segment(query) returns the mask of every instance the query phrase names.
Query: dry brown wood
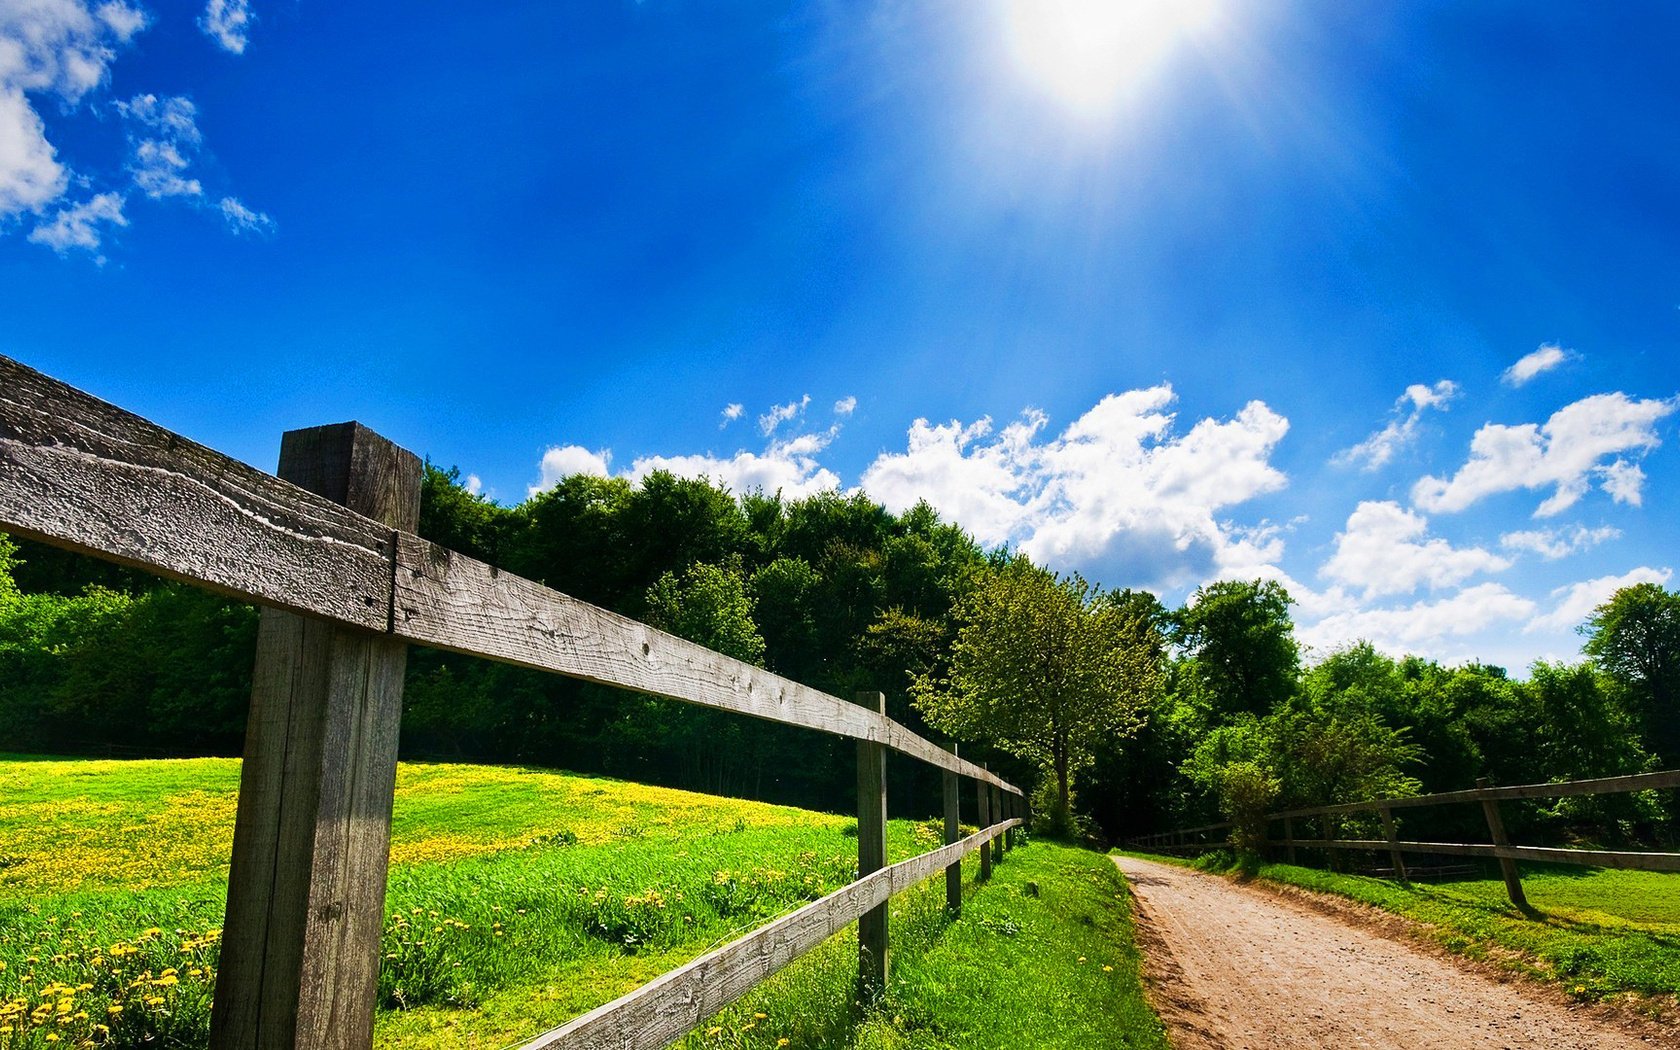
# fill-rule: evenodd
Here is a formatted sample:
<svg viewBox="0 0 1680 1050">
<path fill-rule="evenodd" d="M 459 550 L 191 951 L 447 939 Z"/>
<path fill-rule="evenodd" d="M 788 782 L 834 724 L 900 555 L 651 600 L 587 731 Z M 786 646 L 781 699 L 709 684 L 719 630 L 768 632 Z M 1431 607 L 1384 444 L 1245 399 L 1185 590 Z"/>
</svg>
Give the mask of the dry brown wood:
<svg viewBox="0 0 1680 1050">
<path fill-rule="evenodd" d="M 0 529 L 182 580 L 235 597 L 363 628 L 392 632 L 408 641 L 573 676 L 886 745 L 901 753 L 1018 794 L 1018 789 L 877 714 L 447 550 L 401 530 L 393 563 L 393 529 L 302 488 L 222 455 L 0 355 Z"/>
<path fill-rule="evenodd" d="M 294 485 L 235 461 L 6 358 L 0 356 L 0 529 L 204 586 L 217 592 L 383 631 L 390 620 L 391 529 Z"/>
<path fill-rule="evenodd" d="M 977 766 L 956 757 L 885 716 L 623 616 L 592 605 L 412 536 L 399 538 L 394 630 L 397 635 L 423 645 L 484 657 L 884 745 L 937 766 L 1018 794 L 1018 789 Z"/>
<path fill-rule="evenodd" d="M 942 776 L 943 797 L 944 841 L 947 846 L 960 840 L 960 783 L 956 772 L 946 769 Z M 952 916 L 959 915 L 961 910 L 961 868 L 960 859 L 946 867 L 946 907 Z M 958 753 L 958 743 L 953 741 L 947 745 L 953 756 Z"/>
<path fill-rule="evenodd" d="M 1393 849 L 1411 853 L 1503 858 L 1570 865 L 1660 871 L 1680 871 L 1680 853 L 1570 849 L 1522 846 L 1498 846 L 1487 844 L 1420 842 L 1398 840 L 1392 844 Z M 1357 840 L 1288 839 L 1272 841 L 1273 845 L 1292 845 L 1376 852 L 1390 849 L 1392 845 L 1385 840 Z"/>
<path fill-rule="evenodd" d="M 861 878 L 885 868 L 886 864 L 887 797 L 885 748 L 882 744 L 861 740 L 857 742 L 858 871 Z M 858 916 L 858 944 L 859 950 L 858 990 L 861 1001 L 872 1002 L 885 991 L 890 971 L 890 954 L 888 924 L 888 905 L 884 902 Z M 859 706 L 878 714 L 884 714 L 887 700 L 882 692 L 859 692 L 857 698 Z"/>
<path fill-rule="evenodd" d="M 524 1045 L 523 1050 L 651 1050 L 669 1045 L 754 987 L 870 910 L 979 848 L 1017 823 L 1013 820 L 982 829 L 960 841 L 885 868 L 770 923 L 716 951 L 691 962 Z"/>
<path fill-rule="evenodd" d="M 214 1050 L 361 1050 L 371 1045 L 407 645 L 396 638 L 269 608 L 261 617 L 211 1032 Z M 329 497 L 343 499 L 389 528 L 414 528 L 419 514 L 421 466 L 416 458 L 354 423 L 288 433 L 282 442 L 281 473 Z"/>
</svg>

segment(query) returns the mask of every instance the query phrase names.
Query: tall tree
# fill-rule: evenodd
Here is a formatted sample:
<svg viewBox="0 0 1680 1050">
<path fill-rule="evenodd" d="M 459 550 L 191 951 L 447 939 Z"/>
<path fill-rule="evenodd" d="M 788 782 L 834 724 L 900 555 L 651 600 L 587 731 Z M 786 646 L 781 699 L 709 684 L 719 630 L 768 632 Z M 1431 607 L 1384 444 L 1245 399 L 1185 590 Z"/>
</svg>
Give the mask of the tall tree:
<svg viewBox="0 0 1680 1050">
<path fill-rule="evenodd" d="M 1017 557 L 982 575 L 955 608 L 958 629 L 945 677 L 920 676 L 912 687 L 916 703 L 931 724 L 963 739 L 990 741 L 1003 750 L 1037 763 L 1054 781 L 1050 826 L 1063 831 L 1072 829 L 1071 776 L 1090 761 L 1094 744 L 1100 737 L 1131 732 L 1161 685 L 1160 646 L 1149 642 L 1153 628 L 1141 603 L 1114 599 L 1077 576 L 1060 577 Z"/>
<path fill-rule="evenodd" d="M 1261 716 L 1291 696 L 1299 674 L 1299 653 L 1288 608 L 1294 602 L 1280 583 L 1268 580 L 1220 581 L 1199 588 L 1173 620 L 1174 639 L 1194 662 L 1191 678 L 1217 722 L 1243 712 Z"/>
<path fill-rule="evenodd" d="M 1666 768 L 1680 764 L 1680 635 L 1680 596 L 1654 583 L 1642 583 L 1620 589 L 1600 607 L 1581 629 L 1587 637 L 1583 650 L 1605 673 L 1629 690 L 1632 705 L 1646 727 L 1647 740 Z"/>
</svg>

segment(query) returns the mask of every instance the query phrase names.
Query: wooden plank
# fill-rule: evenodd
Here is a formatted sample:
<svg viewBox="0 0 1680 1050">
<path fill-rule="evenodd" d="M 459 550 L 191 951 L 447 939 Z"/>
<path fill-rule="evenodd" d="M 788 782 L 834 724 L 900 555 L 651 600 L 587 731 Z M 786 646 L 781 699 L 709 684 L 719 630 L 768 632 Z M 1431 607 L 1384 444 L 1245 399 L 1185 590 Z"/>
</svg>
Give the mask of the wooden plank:
<svg viewBox="0 0 1680 1050">
<path fill-rule="evenodd" d="M 260 623 L 219 969 L 211 1021 L 211 1046 L 217 1050 L 364 1050 L 371 1045 L 407 645 L 398 639 L 276 609 L 265 609 Z M 419 460 L 354 423 L 287 433 L 282 444 L 281 473 L 398 528 L 414 528 L 419 514 L 421 469 Z"/>
<path fill-rule="evenodd" d="M 960 782 L 958 776 L 953 770 L 943 770 L 944 843 L 948 845 L 956 843 L 960 838 Z M 952 917 L 960 916 L 962 895 L 961 884 L 962 880 L 961 863 L 960 859 L 946 867 L 946 907 Z M 958 743 L 952 740 L 947 746 L 953 755 L 958 754 Z"/>
<path fill-rule="evenodd" d="M 1680 871 L 1680 853 L 1632 851 L 1610 851 L 1521 846 L 1497 846 L 1486 844 L 1399 841 L 1394 842 L 1392 848 L 1409 853 L 1500 858 L 1579 866 L 1661 871 Z M 1303 840 L 1299 844 L 1347 850 L 1379 852 L 1391 848 L 1387 840 Z"/>
<path fill-rule="evenodd" d="M 1390 845 L 1391 868 L 1397 881 L 1407 882 L 1406 869 L 1401 852 L 1393 848 L 1398 839 L 1395 826 L 1389 807 L 1382 807 L 1379 811 L 1380 818 L 1383 826 L 1385 839 Z"/>
<path fill-rule="evenodd" d="M 1680 769 L 1651 773 L 1565 782 L 1477 788 L 1412 797 L 1385 799 L 1295 810 L 1270 814 L 1269 819 L 1312 816 L 1324 813 L 1344 813 L 1372 811 L 1383 805 L 1395 808 L 1442 805 L 1490 800 L 1547 798 L 1619 793 L 1680 788 Z"/>
<path fill-rule="evenodd" d="M 435 648 L 484 657 L 846 737 L 875 742 L 938 767 L 1015 792 L 1019 789 L 910 732 L 892 719 L 662 631 L 409 535 L 399 537 L 394 630 L 399 637 Z"/>
<path fill-rule="evenodd" d="M 886 867 L 886 826 L 887 822 L 886 757 L 884 745 L 860 739 L 857 743 L 858 871 L 860 879 Z M 858 972 L 858 996 L 860 1002 L 874 1002 L 885 992 L 890 970 L 887 902 L 882 903 L 860 915 L 858 922 L 859 967 Z M 884 715 L 887 700 L 881 692 L 859 692 L 856 700 L 860 707 Z"/>
<path fill-rule="evenodd" d="M 989 785 L 985 788 L 989 793 L 991 813 L 994 821 L 1000 821 L 1005 819 L 999 790 L 995 786 Z M 1005 836 L 999 836 L 992 842 L 992 860 L 994 864 L 1000 864 L 1003 860 L 1003 849 Z"/>
<path fill-rule="evenodd" d="M 189 582 L 230 596 L 373 630 L 393 632 L 411 642 L 572 676 L 878 743 L 904 754 L 1017 794 L 1019 789 L 952 755 L 887 718 L 452 552 L 348 509 L 317 493 L 229 458 L 0 355 L 0 530 Z"/>
<path fill-rule="evenodd" d="M 287 482 L 230 459 L 0 355 L 0 530 L 204 586 L 219 593 L 384 631 L 390 622 L 391 528 Z"/>
<path fill-rule="evenodd" d="M 868 911 L 980 848 L 1012 824 L 985 828 L 960 841 L 882 869 L 765 926 L 525 1044 L 521 1050 L 657 1050 L 668 1045 Z"/>
<path fill-rule="evenodd" d="M 981 829 L 990 829 L 994 823 L 990 807 L 990 792 L 986 783 L 982 782 L 976 784 L 978 824 Z M 987 847 L 980 850 L 980 865 L 978 879 L 982 882 L 990 879 L 992 867 L 991 849 Z"/>
<path fill-rule="evenodd" d="M 1516 860 L 1507 856 L 1500 856 L 1499 862 L 1509 898 L 1514 906 L 1523 911 L 1531 910 L 1522 885 Z M 1509 842 L 1497 799 L 1484 796 L 1481 804 L 1492 842 L 1497 847 L 1509 847 Z M 1492 787 L 1489 778 L 1478 778 L 1477 787 L 1484 790 Z"/>
</svg>

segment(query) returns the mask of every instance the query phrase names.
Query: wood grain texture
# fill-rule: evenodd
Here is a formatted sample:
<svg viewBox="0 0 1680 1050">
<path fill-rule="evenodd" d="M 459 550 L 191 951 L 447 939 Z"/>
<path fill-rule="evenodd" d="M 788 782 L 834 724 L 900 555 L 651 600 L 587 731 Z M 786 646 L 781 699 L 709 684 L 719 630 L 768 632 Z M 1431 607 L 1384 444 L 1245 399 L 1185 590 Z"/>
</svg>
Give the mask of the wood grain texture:
<svg viewBox="0 0 1680 1050">
<path fill-rule="evenodd" d="M 976 783 L 977 810 L 978 814 L 977 821 L 979 826 L 983 828 L 993 825 L 994 821 L 990 805 L 991 794 L 988 783 Z M 979 880 L 983 882 L 991 878 L 992 860 L 991 850 L 989 846 L 980 850 Z"/>
<path fill-rule="evenodd" d="M 731 943 L 525 1044 L 522 1050 L 654 1050 L 665 1047 L 865 913 L 988 843 L 1014 824 L 1000 822 L 960 841 L 882 869 L 799 909 Z"/>
<path fill-rule="evenodd" d="M 371 1045 L 407 643 L 399 639 L 277 609 L 265 609 L 260 624 L 211 1035 L 215 1050 L 362 1050 Z M 282 444 L 281 472 L 321 492 L 346 499 L 387 528 L 413 528 L 418 518 L 420 461 L 354 423 L 288 433 Z"/>
<path fill-rule="evenodd" d="M 421 644 L 573 676 L 885 745 L 903 754 L 1016 793 L 1019 789 L 950 754 L 885 717 L 438 547 L 401 528 L 393 552 L 393 529 L 317 493 L 349 498 L 349 466 L 308 478 L 316 492 L 242 464 L 0 355 L 0 530 L 199 585 L 230 596 L 397 636 Z M 357 433 L 354 423 L 324 428 L 311 441 L 343 441 Z M 374 444 L 351 442 L 357 453 L 407 457 L 399 448 L 373 454 Z"/>
<path fill-rule="evenodd" d="M 979 767 L 955 757 L 885 716 L 657 629 L 406 534 L 400 537 L 393 633 L 420 644 L 525 666 L 887 746 L 893 750 L 1012 792 L 1019 790 Z"/>
<path fill-rule="evenodd" d="M 391 529 L 303 489 L 221 455 L 6 358 L 0 356 L 0 529 L 195 584 L 232 596 L 322 616 L 359 627 L 385 630 L 390 620 Z"/>
<path fill-rule="evenodd" d="M 954 771 L 947 769 L 942 773 L 944 841 L 947 846 L 960 840 L 960 779 Z M 946 868 L 946 907 L 952 916 L 960 916 L 962 896 L 962 880 L 960 858 Z M 953 740 L 947 747 L 953 755 L 957 755 L 959 745 Z"/>
<path fill-rule="evenodd" d="M 863 878 L 886 867 L 887 792 L 886 777 L 886 750 L 883 744 L 862 740 L 857 742 L 858 874 Z M 858 991 L 862 1001 L 872 1002 L 884 992 L 890 972 L 890 953 L 888 923 L 889 905 L 883 902 L 858 917 L 858 946 L 859 950 Z M 885 715 L 886 699 L 883 693 L 870 691 L 857 693 L 857 704 L 865 710 Z"/>
</svg>

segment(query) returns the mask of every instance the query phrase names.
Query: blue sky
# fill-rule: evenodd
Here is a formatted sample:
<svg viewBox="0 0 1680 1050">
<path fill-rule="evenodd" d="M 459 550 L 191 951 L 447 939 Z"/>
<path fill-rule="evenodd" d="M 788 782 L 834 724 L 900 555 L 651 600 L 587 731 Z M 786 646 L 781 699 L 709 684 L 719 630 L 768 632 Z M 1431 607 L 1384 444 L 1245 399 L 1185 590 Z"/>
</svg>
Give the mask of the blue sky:
<svg viewBox="0 0 1680 1050">
<path fill-rule="evenodd" d="M 1180 600 L 1201 581 L 1228 576 L 1277 577 L 1295 594 L 1302 637 L 1320 653 L 1355 638 L 1451 661 L 1477 657 L 1512 667 L 1577 653 L 1576 624 L 1620 582 L 1670 579 L 1678 514 L 1680 136 L 1675 135 L 1680 10 L 1669 4 L 1584 5 L 1086 0 L 883 0 L 798 4 L 648 0 L 429 7 L 267 0 L 0 0 L 0 351 L 265 468 L 284 429 L 355 417 L 512 503 L 567 469 L 639 474 L 661 466 L 791 493 L 859 486 L 895 508 L 925 497 L 989 542 L 1013 542 L 1048 564 Z"/>
</svg>

